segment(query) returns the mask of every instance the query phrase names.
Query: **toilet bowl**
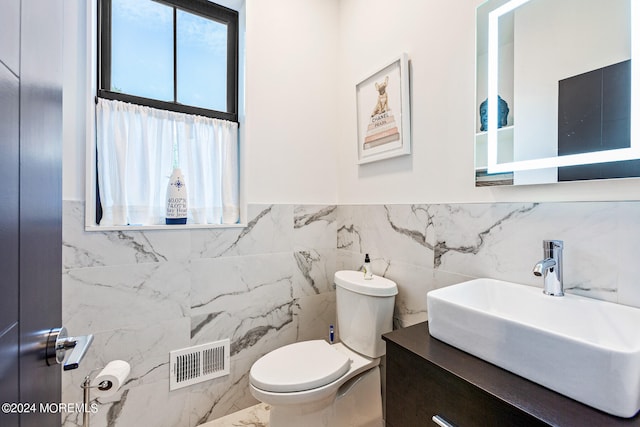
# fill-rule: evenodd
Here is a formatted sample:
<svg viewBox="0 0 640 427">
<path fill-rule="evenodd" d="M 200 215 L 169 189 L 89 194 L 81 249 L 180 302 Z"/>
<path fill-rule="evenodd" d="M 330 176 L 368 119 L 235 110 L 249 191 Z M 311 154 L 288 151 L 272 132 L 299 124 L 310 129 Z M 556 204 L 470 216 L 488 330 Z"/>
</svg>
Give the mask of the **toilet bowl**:
<svg viewBox="0 0 640 427">
<path fill-rule="evenodd" d="M 250 391 L 255 398 L 270 405 L 270 427 L 347 427 L 383 427 L 380 372 L 379 362 L 386 349 L 380 335 L 392 330 L 393 306 L 397 289 L 396 283 L 376 275 L 373 280 L 364 280 L 362 272 L 340 271 L 335 274 L 338 328 L 342 342 L 331 344 L 323 340 L 304 341 L 284 346 L 265 355 L 254 363 L 250 371 Z"/>
</svg>

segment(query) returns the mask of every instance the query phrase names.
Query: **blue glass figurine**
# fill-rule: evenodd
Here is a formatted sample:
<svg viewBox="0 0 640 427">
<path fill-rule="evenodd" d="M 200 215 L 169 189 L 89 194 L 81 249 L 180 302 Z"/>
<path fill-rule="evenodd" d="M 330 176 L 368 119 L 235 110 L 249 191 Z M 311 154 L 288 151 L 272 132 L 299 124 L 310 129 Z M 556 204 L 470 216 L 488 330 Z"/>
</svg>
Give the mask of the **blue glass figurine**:
<svg viewBox="0 0 640 427">
<path fill-rule="evenodd" d="M 509 109 L 507 102 L 503 100 L 499 95 L 498 98 L 498 128 L 501 128 L 507 125 L 507 120 Z M 488 100 L 484 100 L 480 105 L 480 116 L 481 126 L 480 131 L 488 131 L 487 118 Z"/>
</svg>

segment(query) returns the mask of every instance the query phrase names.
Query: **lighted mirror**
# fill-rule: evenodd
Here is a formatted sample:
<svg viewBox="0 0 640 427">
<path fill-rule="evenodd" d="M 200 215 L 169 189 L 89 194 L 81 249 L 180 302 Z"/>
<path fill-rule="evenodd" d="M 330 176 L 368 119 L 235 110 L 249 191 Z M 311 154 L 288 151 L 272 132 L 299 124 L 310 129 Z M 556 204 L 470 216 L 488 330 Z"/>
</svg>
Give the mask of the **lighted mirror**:
<svg viewBox="0 0 640 427">
<path fill-rule="evenodd" d="M 476 186 L 549 183 L 576 180 L 633 177 L 640 175 L 640 155 L 640 135 L 636 125 L 640 122 L 640 87 L 639 68 L 631 61 L 640 47 L 640 27 L 632 25 L 640 9 L 639 0 L 488 0 L 477 8 L 476 138 Z"/>
</svg>

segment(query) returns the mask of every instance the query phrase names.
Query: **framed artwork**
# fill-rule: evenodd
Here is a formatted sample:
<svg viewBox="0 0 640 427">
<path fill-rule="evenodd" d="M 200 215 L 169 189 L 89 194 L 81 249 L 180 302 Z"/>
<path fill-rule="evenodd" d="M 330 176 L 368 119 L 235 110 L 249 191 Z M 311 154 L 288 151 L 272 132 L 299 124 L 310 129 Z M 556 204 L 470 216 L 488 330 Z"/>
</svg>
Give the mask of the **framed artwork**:
<svg viewBox="0 0 640 427">
<path fill-rule="evenodd" d="M 410 121 L 409 83 L 408 56 L 404 52 L 402 55 L 374 73 L 368 76 L 356 85 L 358 145 L 358 165 L 403 155 L 411 154 Z"/>
</svg>

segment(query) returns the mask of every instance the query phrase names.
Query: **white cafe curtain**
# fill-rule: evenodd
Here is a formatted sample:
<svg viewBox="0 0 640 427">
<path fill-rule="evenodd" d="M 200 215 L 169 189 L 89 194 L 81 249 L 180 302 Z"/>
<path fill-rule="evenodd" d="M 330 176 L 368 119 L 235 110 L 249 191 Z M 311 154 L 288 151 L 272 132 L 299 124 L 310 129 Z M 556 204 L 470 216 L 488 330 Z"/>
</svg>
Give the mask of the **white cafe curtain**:
<svg viewBox="0 0 640 427">
<path fill-rule="evenodd" d="M 116 101 L 99 98 L 96 109 L 97 129 L 97 158 L 98 182 L 103 213 L 100 225 L 153 225 L 165 223 L 167 185 L 173 168 L 174 141 L 177 142 L 179 165 L 186 183 L 188 198 L 188 224 L 233 224 L 239 222 L 239 174 L 238 123 L 162 110 Z"/>
</svg>

